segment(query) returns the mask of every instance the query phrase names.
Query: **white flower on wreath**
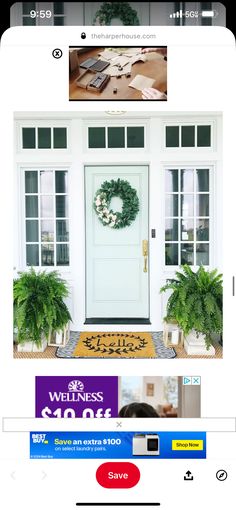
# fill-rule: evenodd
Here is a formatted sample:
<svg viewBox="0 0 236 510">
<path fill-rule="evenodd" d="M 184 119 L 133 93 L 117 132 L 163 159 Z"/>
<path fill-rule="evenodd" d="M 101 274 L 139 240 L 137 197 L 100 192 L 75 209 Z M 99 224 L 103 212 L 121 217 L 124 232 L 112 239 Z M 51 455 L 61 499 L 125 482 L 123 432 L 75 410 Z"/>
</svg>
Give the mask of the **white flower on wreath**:
<svg viewBox="0 0 236 510">
<path fill-rule="evenodd" d="M 101 201 L 99 197 L 98 196 L 95 202 L 96 206 L 100 206 L 101 205 Z"/>
<path fill-rule="evenodd" d="M 114 227 L 115 226 L 115 222 L 114 221 L 109 224 L 110 227 Z"/>
</svg>

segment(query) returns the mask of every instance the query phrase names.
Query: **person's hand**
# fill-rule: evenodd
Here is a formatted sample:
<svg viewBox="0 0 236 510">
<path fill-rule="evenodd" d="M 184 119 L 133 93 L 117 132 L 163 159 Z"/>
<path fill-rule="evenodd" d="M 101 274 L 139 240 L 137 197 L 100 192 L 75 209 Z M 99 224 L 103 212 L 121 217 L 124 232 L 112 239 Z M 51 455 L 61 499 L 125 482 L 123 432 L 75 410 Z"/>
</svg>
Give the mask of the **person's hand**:
<svg viewBox="0 0 236 510">
<path fill-rule="evenodd" d="M 152 48 L 143 48 L 141 49 L 141 53 L 144 53 L 157 52 L 164 56 L 168 55 L 167 54 L 167 48 L 159 47 L 155 48 L 151 47 Z"/>
<path fill-rule="evenodd" d="M 151 88 L 146 88 L 142 90 L 142 99 L 147 100 L 157 100 L 166 99 L 166 95 L 162 92 L 157 89 Z"/>
</svg>

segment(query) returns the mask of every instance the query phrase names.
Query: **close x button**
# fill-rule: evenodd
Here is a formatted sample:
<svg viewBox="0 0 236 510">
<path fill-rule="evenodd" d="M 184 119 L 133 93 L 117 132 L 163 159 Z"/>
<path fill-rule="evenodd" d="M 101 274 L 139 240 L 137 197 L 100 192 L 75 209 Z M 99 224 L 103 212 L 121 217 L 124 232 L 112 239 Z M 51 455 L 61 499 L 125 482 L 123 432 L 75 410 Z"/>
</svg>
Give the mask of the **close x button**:
<svg viewBox="0 0 236 510">
<path fill-rule="evenodd" d="M 140 472 L 137 466 L 132 463 L 128 462 L 106 462 L 99 466 L 96 472 L 96 477 L 97 481 L 102 487 L 110 489 L 126 489 L 134 487 L 138 483 L 140 479 Z"/>
</svg>

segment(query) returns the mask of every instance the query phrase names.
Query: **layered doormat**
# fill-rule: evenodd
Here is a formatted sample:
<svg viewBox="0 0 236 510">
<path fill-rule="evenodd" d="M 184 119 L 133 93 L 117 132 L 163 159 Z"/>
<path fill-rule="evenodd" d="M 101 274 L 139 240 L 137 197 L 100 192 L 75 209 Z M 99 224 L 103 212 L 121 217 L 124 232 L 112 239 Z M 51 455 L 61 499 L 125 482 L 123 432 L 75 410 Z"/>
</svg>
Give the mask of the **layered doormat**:
<svg viewBox="0 0 236 510">
<path fill-rule="evenodd" d="M 56 355 L 61 358 L 118 358 L 122 359 L 129 358 L 175 358 L 176 354 L 174 349 L 165 347 L 162 340 L 162 333 L 130 332 L 82 332 L 77 334 L 72 333 L 69 341 L 66 347 L 62 348 L 58 348 Z"/>
</svg>

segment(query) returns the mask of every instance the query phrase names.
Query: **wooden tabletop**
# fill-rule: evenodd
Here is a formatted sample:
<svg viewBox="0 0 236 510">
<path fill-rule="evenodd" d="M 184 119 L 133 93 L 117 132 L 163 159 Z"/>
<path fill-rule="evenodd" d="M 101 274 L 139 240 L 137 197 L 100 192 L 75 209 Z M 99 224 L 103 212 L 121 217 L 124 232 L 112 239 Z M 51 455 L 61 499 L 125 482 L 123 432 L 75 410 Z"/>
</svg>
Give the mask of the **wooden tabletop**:
<svg viewBox="0 0 236 510">
<path fill-rule="evenodd" d="M 76 81 L 82 70 L 81 68 L 73 72 L 70 77 L 69 90 L 69 99 L 72 100 L 142 100 L 142 95 L 141 91 L 132 88 L 128 86 L 137 74 L 140 74 L 156 80 L 153 87 L 162 92 L 167 92 L 167 64 L 163 57 L 157 53 L 157 57 L 146 61 L 147 62 L 138 62 L 132 65 L 131 72 L 131 76 L 128 78 L 124 75 L 119 78 L 115 77 L 111 77 L 108 83 L 102 92 L 95 92 L 84 89 L 77 86 Z M 79 62 L 83 62 L 88 58 L 93 57 L 97 58 L 100 51 L 104 51 L 104 48 L 96 48 L 78 55 Z M 117 93 L 113 93 L 113 88 L 117 88 Z M 107 73 L 105 69 L 103 73 Z M 148 54 L 146 54 L 147 58 L 148 60 Z"/>
</svg>

